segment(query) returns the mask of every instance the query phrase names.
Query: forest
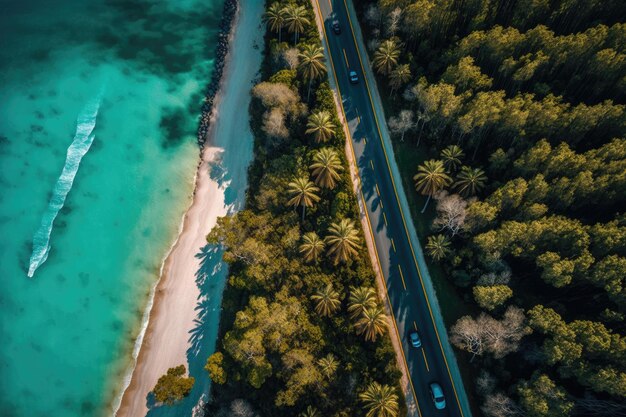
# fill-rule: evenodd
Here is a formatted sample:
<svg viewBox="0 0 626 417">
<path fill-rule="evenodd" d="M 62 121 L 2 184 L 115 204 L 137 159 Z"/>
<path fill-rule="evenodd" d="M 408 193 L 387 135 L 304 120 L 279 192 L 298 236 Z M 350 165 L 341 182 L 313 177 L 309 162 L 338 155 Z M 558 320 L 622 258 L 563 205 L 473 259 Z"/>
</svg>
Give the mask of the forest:
<svg viewBox="0 0 626 417">
<path fill-rule="evenodd" d="M 450 337 L 465 373 L 465 387 L 473 401 L 474 414 L 490 417 L 623 416 L 626 412 L 626 213 L 626 2 L 618 0 L 373 0 L 355 2 L 395 146 L 411 156 L 398 162 L 411 199 L 419 203 L 412 214 L 432 264 L 463 304 L 465 313 L 446 318 Z"/>
<path fill-rule="evenodd" d="M 233 216 L 221 218 L 206 240 L 224 248 L 224 259 L 229 265 L 229 277 L 224 296 L 219 338 L 215 353 L 208 358 L 206 368 L 212 381 L 212 400 L 207 406 L 208 415 L 250 417 L 258 415 L 316 417 L 380 416 L 391 417 L 406 414 L 406 407 L 399 381 L 401 376 L 388 332 L 388 318 L 376 288 L 372 266 L 366 248 L 344 150 L 345 138 L 328 82 L 323 51 L 310 1 L 268 1 L 264 18 L 267 29 L 264 60 L 260 82 L 252 89 L 251 124 L 255 137 L 254 159 L 249 174 L 246 208 Z"/>
</svg>

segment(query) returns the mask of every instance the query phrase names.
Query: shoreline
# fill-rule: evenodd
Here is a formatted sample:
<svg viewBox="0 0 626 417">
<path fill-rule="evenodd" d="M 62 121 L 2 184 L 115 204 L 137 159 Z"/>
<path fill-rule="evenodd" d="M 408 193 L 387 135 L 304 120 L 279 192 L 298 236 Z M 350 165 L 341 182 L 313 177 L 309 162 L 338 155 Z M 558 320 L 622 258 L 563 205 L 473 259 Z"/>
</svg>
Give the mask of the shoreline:
<svg viewBox="0 0 626 417">
<path fill-rule="evenodd" d="M 189 204 L 181 219 L 175 239 L 163 258 L 159 273 L 159 278 L 151 288 L 147 304 L 143 314 L 139 333 L 134 343 L 132 355 L 132 363 L 124 377 L 121 390 L 114 400 L 112 410 L 114 416 L 131 416 L 144 415 L 150 410 L 141 394 L 150 392 L 157 380 L 169 367 L 184 364 L 189 372 L 186 355 L 187 345 L 182 338 L 180 344 L 183 348 L 183 355 L 166 355 L 177 357 L 176 363 L 169 364 L 161 371 L 155 372 L 155 365 L 146 370 L 151 352 L 156 349 L 150 342 L 169 336 L 155 328 L 161 323 L 168 330 L 167 320 L 159 320 L 162 310 L 172 306 L 164 305 L 168 294 L 175 288 L 168 286 L 176 280 L 168 273 L 175 269 L 176 260 L 185 256 L 175 257 L 179 250 L 189 255 L 189 247 L 183 247 L 190 240 L 198 240 L 188 235 L 194 231 L 197 239 L 200 223 L 207 218 L 211 219 L 213 224 L 206 224 L 207 228 L 206 233 L 200 233 L 203 239 L 213 227 L 217 218 L 227 214 L 223 199 L 223 191 L 210 177 L 210 166 L 220 158 L 222 148 L 206 146 L 215 135 L 215 124 L 219 111 L 219 104 L 229 77 L 229 71 L 231 56 L 231 49 L 239 12 L 238 0 L 225 0 L 216 49 L 216 64 L 201 108 L 200 121 L 197 135 L 200 152 L 193 180 L 194 185 Z M 187 294 L 194 293 L 194 303 L 200 296 L 195 280 L 191 280 L 184 289 L 179 284 L 178 289 Z M 194 274 L 199 268 L 199 261 L 194 261 L 178 268 L 192 269 Z M 193 316 L 184 327 L 185 332 L 192 328 L 196 310 L 190 308 Z M 200 247 L 193 251 L 193 261 Z M 153 354 L 158 360 L 165 355 Z M 222 190 L 222 202 L 218 198 Z M 170 297 L 177 301 L 179 297 Z M 137 408 L 142 409 L 138 415 Z"/>
</svg>

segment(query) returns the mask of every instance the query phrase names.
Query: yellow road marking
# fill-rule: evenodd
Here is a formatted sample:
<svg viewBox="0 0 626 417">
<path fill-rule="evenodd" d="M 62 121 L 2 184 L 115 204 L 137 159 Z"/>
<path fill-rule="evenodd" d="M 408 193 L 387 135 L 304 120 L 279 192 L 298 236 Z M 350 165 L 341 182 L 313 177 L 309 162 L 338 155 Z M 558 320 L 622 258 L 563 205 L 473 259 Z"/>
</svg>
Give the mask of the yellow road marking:
<svg viewBox="0 0 626 417">
<path fill-rule="evenodd" d="M 398 263 L 398 268 L 402 282 L 404 289 L 405 290 L 406 290 L 406 286 L 402 270 L 400 265 Z"/>
<path fill-rule="evenodd" d="M 365 137 L 363 137 L 364 145 L 367 145 L 367 141 Z"/>
<path fill-rule="evenodd" d="M 386 226 L 388 225 L 386 216 L 384 212 L 383 213 L 383 217 L 385 225 Z"/>
<path fill-rule="evenodd" d="M 391 241 L 394 252 L 396 252 L 396 250 L 394 240 L 395 239 L 391 238 Z"/>
<path fill-rule="evenodd" d="M 361 121 L 360 117 L 361 116 L 357 115 L 357 120 L 359 124 Z"/>
<path fill-rule="evenodd" d="M 379 198 L 379 203 L 382 209 L 384 209 L 384 204 L 383 206 L 382 200 L 383 199 Z"/>
<path fill-rule="evenodd" d="M 380 197 L 380 193 L 379 188 L 377 184 L 375 184 L 376 191 L 379 197 Z"/>
<path fill-rule="evenodd" d="M 332 0 L 328 0 L 329 6 L 332 12 L 333 9 L 332 6 Z"/>
<path fill-rule="evenodd" d="M 422 347 L 422 352 L 425 364 L 428 372 L 430 371 L 429 368 L 428 362 L 426 358 L 425 351 Z"/>
<path fill-rule="evenodd" d="M 370 164 L 373 171 L 374 169 L 374 165 L 372 160 L 370 160 Z"/>
<path fill-rule="evenodd" d="M 418 329 L 415 321 L 413 322 L 415 330 L 417 331 Z"/>
<path fill-rule="evenodd" d="M 419 417 L 423 417 L 421 411 L 408 365 L 402 344 L 402 340 L 398 329 L 394 312 L 389 300 L 389 294 L 385 278 L 376 245 L 373 245 L 376 260 L 383 279 L 383 284 L 387 294 L 387 298 L 392 316 L 392 320 L 401 351 L 404 363 L 407 370 L 407 376 L 410 382 L 413 397 L 417 407 Z M 374 241 L 373 231 L 367 208 L 365 199 L 362 188 L 362 183 L 357 166 L 356 173 L 358 181 L 358 187 L 364 207 L 367 221 L 369 227 L 368 229 L 373 243 Z M 335 79 L 336 87 L 339 93 L 339 100 L 340 106 L 345 118 L 346 114 L 341 97 L 341 92 L 337 78 L 333 60 L 330 52 L 328 43 L 326 42 L 327 49 L 333 71 L 333 78 Z M 357 161 L 350 132 L 347 128 L 349 146 L 355 162 Z M 319 0 L 315 0 L 320 19 L 324 20 L 319 3 Z M 325 41 L 327 38 L 327 34 L 324 26 L 322 25 Z"/>
<path fill-rule="evenodd" d="M 346 65 L 349 69 L 350 66 L 348 61 L 347 56 L 345 49 L 343 49 L 343 54 L 345 59 Z"/>
<path fill-rule="evenodd" d="M 364 77 L 366 86 L 379 136 L 388 167 L 394 190 L 398 204 L 408 241 L 411 249 L 412 255 L 418 274 L 425 297 L 433 325 L 442 354 L 453 389 L 458 407 L 462 417 L 464 417 L 463 411 L 460 402 L 450 370 L 437 328 L 432 310 L 427 296 L 420 269 L 416 259 L 415 254 L 409 234 L 402 208 L 399 203 L 399 199 L 393 176 L 391 170 L 387 153 L 383 141 L 378 118 L 374 106 L 368 82 L 359 48 L 356 39 L 352 22 L 347 5 L 346 0 L 344 0 L 344 5 L 347 15 L 354 43 Z"/>
</svg>

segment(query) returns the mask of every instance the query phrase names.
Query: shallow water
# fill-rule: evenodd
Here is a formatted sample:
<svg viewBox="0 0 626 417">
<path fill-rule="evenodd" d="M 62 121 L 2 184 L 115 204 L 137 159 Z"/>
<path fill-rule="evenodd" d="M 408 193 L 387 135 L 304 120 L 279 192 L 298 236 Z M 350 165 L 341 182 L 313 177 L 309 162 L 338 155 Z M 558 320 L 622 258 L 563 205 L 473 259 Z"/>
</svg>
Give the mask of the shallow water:
<svg viewBox="0 0 626 417">
<path fill-rule="evenodd" d="M 0 0 L 0 339 L 0 416 L 101 416 L 116 393 L 127 366 L 150 288 L 158 277 L 161 260 L 175 236 L 191 193 L 198 154 L 194 136 L 202 91 L 211 73 L 213 51 L 223 0 L 155 2 L 118 0 L 79 1 L 69 0 L 19 2 Z M 95 101 L 99 102 L 90 145 L 75 166 L 66 166 L 68 150 L 76 138 L 86 110 Z M 33 251 L 45 252 L 45 238 L 33 246 L 33 239 L 50 224 L 49 252 L 33 259 L 38 266 L 32 279 L 27 277 Z M 69 173 L 75 174 L 72 184 L 57 184 Z M 58 197 L 67 191 L 67 198 L 61 202 Z"/>
</svg>

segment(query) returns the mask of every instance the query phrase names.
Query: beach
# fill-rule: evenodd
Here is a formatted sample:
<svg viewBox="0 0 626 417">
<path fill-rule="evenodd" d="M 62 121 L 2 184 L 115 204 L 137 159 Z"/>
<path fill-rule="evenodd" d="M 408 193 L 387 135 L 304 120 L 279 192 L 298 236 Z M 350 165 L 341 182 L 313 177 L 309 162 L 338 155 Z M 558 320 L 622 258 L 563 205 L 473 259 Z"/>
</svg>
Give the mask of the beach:
<svg viewBox="0 0 626 417">
<path fill-rule="evenodd" d="M 116 415 L 134 417 L 149 414 L 185 415 L 197 408 L 197 404 L 206 399 L 210 381 L 202 366 L 214 349 L 219 324 L 221 297 L 228 269 L 221 260 L 221 250 L 207 245 L 206 236 L 214 226 L 218 218 L 242 208 L 247 184 L 247 168 L 252 157 L 253 141 L 246 115 L 250 99 L 250 88 L 261 63 L 262 32 L 259 28 L 263 4 L 253 0 L 241 0 L 229 41 L 230 46 L 219 91 L 215 99 L 210 126 L 197 170 L 193 200 L 184 217 L 180 233 L 164 262 L 160 279 L 155 289 L 145 333 L 138 336 L 141 344 L 129 384 L 122 396 Z M 159 378 L 169 368 L 185 364 L 191 375 L 196 378 L 196 384 L 189 398 L 181 404 L 167 409 L 154 404 L 149 394 Z"/>
</svg>

